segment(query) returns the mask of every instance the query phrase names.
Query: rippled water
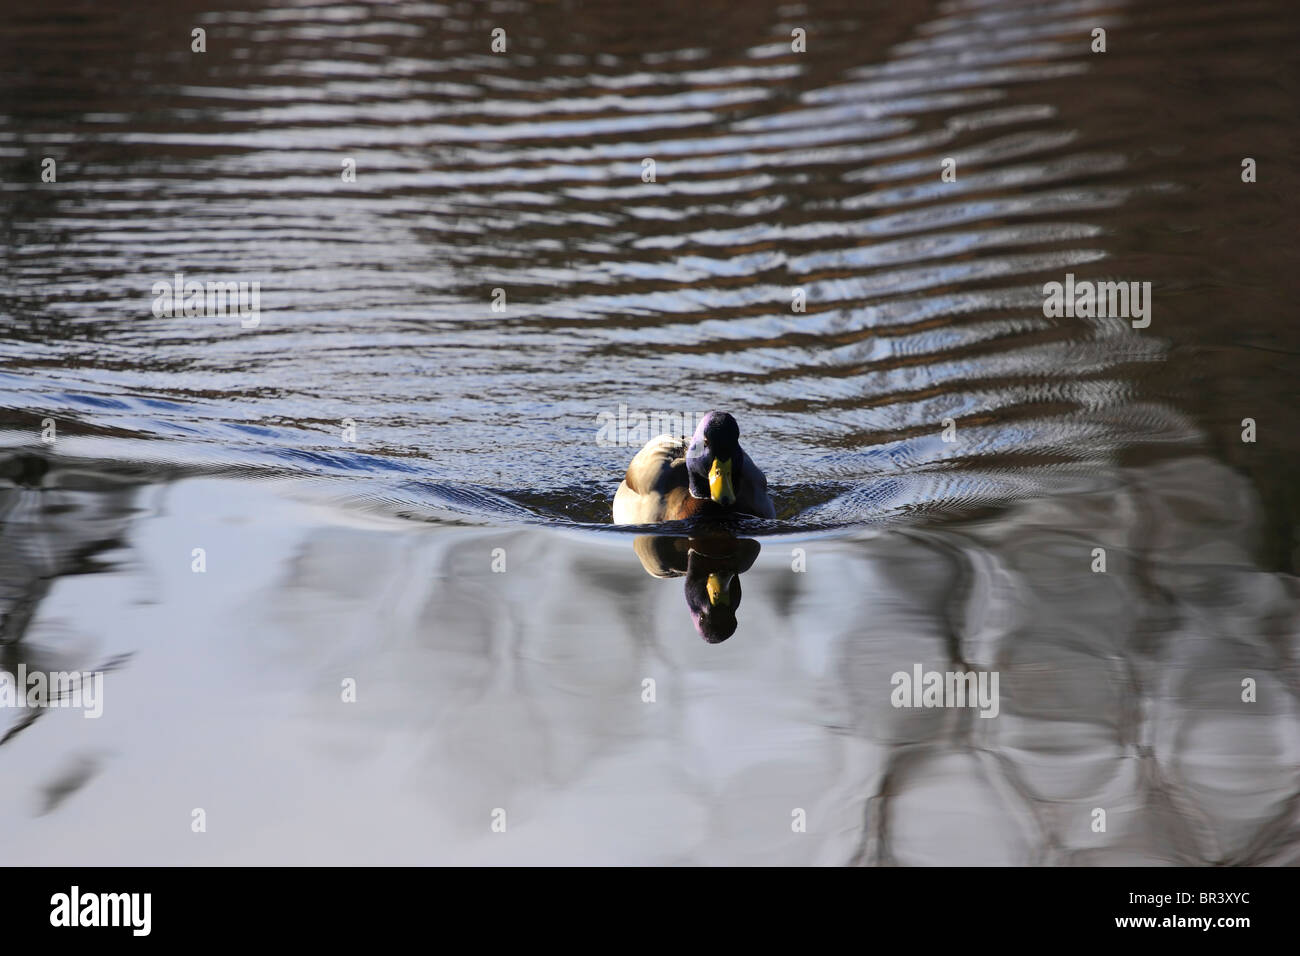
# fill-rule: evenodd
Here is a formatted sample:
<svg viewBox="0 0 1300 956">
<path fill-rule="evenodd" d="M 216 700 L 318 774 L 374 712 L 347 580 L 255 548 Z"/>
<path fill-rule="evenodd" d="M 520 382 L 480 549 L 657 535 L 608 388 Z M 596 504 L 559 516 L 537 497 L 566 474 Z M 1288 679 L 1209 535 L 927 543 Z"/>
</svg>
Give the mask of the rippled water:
<svg viewBox="0 0 1300 956">
<path fill-rule="evenodd" d="M 30 785 L 5 797 L 4 844 L 28 862 L 57 842 L 39 820 L 76 821 L 61 861 L 317 859 L 323 828 L 373 826 L 373 861 L 826 862 L 1294 862 L 1297 840 L 1296 489 L 1295 249 L 1299 17 L 1283 2 L 574 3 L 111 5 L 61 1 L 1 13 L 0 516 L 4 665 L 111 666 L 103 724 L 15 717 L 0 754 Z M 687 562 L 682 537 L 649 544 L 605 533 L 612 494 L 640 440 L 635 415 L 695 417 L 716 406 L 738 416 L 746 451 L 768 472 L 779 521 L 742 526 L 756 546 Z M 1001 669 L 1004 711 L 995 721 L 891 708 L 888 676 L 915 663 Z M 1152 283 L 1151 320 L 1044 317 L 1043 285 L 1065 278 Z M 154 315 L 155 284 L 258 281 L 261 317 Z M 701 581 L 721 568 L 744 576 L 737 635 L 722 647 L 697 639 Z M 239 834 L 187 844 L 190 806 L 223 800 Z M 507 803 L 520 812 L 522 840 L 492 845 L 485 814 Z M 806 840 L 790 842 L 790 809 L 816 801 Z M 352 711 L 336 701 L 343 675 L 367 688 Z M 1087 828 L 1097 805 L 1117 820 L 1108 836 Z M 1253 708 L 1238 700 L 1245 675 L 1265 687 Z M 641 701 L 644 678 L 660 681 L 662 703 Z M 161 837 L 153 821 L 178 815 L 180 831 Z M 1108 549 L 1107 573 L 1090 571 L 1095 546 Z M 1258 183 L 1241 182 L 1245 156 L 1258 161 Z M 199 545 L 213 570 L 190 572 Z"/>
</svg>

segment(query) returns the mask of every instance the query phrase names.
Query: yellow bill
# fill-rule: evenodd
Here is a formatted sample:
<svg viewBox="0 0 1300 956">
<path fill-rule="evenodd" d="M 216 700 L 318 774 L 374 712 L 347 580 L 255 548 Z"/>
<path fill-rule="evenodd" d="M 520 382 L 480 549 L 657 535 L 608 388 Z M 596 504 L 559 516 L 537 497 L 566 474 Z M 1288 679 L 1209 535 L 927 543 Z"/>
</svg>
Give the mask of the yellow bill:
<svg viewBox="0 0 1300 956">
<path fill-rule="evenodd" d="M 715 573 L 708 575 L 706 587 L 710 604 L 714 606 L 723 605 L 730 606 L 730 595 L 729 586 L 733 575 L 722 575 Z"/>
<path fill-rule="evenodd" d="M 709 473 L 709 487 L 712 500 L 717 503 L 724 505 L 730 505 L 734 503 L 736 498 L 732 483 L 732 464 L 730 460 L 724 462 L 715 458 Z"/>
</svg>

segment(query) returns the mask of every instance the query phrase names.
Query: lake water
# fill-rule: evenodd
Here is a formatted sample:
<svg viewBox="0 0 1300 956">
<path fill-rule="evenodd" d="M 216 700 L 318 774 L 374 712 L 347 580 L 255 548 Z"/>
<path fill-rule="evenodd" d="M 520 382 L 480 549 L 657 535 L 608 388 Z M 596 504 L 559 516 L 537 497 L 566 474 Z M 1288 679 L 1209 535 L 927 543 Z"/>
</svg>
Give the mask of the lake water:
<svg viewBox="0 0 1300 956">
<path fill-rule="evenodd" d="M 0 13 L 0 673 L 102 671 L 101 717 L 66 708 L 0 707 L 0 860 L 14 863 L 1283 864 L 1300 862 L 1300 518 L 1295 245 L 1300 16 L 1285 2 L 1157 2 L 465 3 L 102 4 L 55 0 Z M 767 472 L 778 520 L 614 530 L 608 509 L 624 469 L 644 438 L 714 407 L 736 414 L 745 451 Z M 894 675 L 914 670 L 997 674 L 998 708 L 894 706 Z M 1044 313 L 1044 283 L 1150 282 L 1148 320 Z M 259 284 L 256 314 L 168 314 L 156 306 L 175 279 Z M 710 574 L 736 586 L 726 610 L 698 621 Z"/>
</svg>

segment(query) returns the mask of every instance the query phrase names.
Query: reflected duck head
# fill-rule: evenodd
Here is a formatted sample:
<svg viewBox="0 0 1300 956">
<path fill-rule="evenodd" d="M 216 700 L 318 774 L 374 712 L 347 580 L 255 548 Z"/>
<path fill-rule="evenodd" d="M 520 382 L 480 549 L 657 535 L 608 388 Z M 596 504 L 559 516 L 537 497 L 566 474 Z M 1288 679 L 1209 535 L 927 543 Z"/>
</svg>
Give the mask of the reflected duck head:
<svg viewBox="0 0 1300 956">
<path fill-rule="evenodd" d="M 735 633 L 738 625 L 736 614 L 741 598 L 741 587 L 738 573 L 722 571 L 694 572 L 688 568 L 685 586 L 686 599 L 696 630 L 707 643 L 714 644 L 727 640 Z M 695 563 L 696 556 L 692 554 L 690 563 Z"/>
</svg>

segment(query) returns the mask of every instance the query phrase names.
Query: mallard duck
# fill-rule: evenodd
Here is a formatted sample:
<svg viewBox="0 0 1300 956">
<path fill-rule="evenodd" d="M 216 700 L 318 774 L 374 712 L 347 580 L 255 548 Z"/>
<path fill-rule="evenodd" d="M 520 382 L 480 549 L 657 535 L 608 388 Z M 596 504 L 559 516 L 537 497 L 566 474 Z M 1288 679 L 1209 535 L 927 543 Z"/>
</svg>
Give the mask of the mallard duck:
<svg viewBox="0 0 1300 956">
<path fill-rule="evenodd" d="M 740 448 L 738 424 L 730 414 L 712 411 L 703 416 L 689 444 L 680 439 L 665 434 L 650 440 L 634 457 L 612 503 L 614 524 L 647 524 L 704 516 L 744 514 L 773 519 L 776 511 L 768 494 L 765 476 Z"/>
</svg>

